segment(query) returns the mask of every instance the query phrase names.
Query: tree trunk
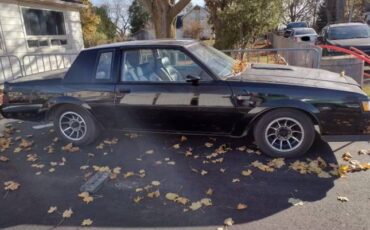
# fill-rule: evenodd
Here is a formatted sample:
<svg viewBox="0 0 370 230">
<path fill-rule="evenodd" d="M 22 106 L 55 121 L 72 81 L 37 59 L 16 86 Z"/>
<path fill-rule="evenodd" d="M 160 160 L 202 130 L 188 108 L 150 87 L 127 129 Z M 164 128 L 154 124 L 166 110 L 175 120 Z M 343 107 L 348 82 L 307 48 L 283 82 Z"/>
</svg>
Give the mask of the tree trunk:
<svg viewBox="0 0 370 230">
<path fill-rule="evenodd" d="M 192 0 L 180 0 L 175 4 L 175 0 L 141 0 L 140 2 L 142 3 L 146 10 L 150 13 L 152 22 L 154 26 L 156 38 L 175 38 L 176 34 L 176 29 L 175 25 L 177 16 L 190 2 Z"/>
</svg>

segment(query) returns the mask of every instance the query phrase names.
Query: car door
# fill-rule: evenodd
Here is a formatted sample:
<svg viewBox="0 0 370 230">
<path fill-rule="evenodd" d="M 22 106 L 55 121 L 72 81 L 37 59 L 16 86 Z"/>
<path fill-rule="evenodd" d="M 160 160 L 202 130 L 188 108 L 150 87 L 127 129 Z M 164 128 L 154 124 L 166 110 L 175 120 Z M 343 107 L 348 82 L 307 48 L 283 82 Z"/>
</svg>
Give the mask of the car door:
<svg viewBox="0 0 370 230">
<path fill-rule="evenodd" d="M 216 133 L 227 134 L 231 132 L 237 116 L 236 109 L 232 99 L 232 91 L 226 82 L 213 79 L 208 71 L 199 65 L 196 60 L 190 57 L 181 48 L 161 49 L 152 48 L 154 49 L 132 49 L 123 51 L 121 61 L 121 79 L 117 86 L 116 105 L 117 119 L 120 120 L 120 128 L 131 130 L 141 130 L 162 132 L 201 133 Z M 200 78 L 198 85 L 187 81 L 187 76 L 195 76 Z"/>
</svg>

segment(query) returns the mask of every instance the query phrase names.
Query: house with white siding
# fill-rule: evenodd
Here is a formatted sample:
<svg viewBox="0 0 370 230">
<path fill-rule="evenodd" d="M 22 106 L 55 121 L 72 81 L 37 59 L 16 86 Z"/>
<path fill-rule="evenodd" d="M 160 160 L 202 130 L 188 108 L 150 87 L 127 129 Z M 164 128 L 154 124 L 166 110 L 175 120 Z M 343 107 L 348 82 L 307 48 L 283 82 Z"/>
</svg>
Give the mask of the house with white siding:
<svg viewBox="0 0 370 230">
<path fill-rule="evenodd" d="M 73 60 L 72 54 L 75 55 L 84 47 L 83 42 L 83 38 L 79 10 L 84 6 L 80 0 L 0 0 L 0 81 L 12 77 L 22 75 L 27 75 L 54 70 L 59 68 L 68 67 Z"/>
<path fill-rule="evenodd" d="M 183 38 L 191 38 L 186 33 L 187 30 L 191 30 L 196 28 L 188 28 L 191 27 L 197 27 L 201 30 L 199 38 L 204 39 L 208 39 L 212 38 L 213 34 L 211 26 L 209 23 L 209 13 L 207 9 L 198 5 L 196 5 L 188 11 L 183 15 L 177 18 L 181 20 L 181 22 L 177 24 L 177 30 L 176 37 L 180 39 Z"/>
</svg>

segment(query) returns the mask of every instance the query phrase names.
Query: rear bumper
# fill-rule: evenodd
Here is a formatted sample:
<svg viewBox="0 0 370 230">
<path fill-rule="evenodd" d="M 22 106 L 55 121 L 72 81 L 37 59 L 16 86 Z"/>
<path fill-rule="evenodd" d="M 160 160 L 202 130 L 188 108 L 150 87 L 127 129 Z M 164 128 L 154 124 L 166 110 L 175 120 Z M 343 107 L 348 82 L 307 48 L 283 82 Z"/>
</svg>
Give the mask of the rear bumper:
<svg viewBox="0 0 370 230">
<path fill-rule="evenodd" d="M 41 104 L 35 104 L 27 105 L 21 104 L 23 105 L 3 105 L 0 109 L 1 113 L 3 117 L 8 118 L 30 121 L 40 121 L 44 120 L 45 116 L 45 111 L 43 111 L 42 106 Z"/>
</svg>

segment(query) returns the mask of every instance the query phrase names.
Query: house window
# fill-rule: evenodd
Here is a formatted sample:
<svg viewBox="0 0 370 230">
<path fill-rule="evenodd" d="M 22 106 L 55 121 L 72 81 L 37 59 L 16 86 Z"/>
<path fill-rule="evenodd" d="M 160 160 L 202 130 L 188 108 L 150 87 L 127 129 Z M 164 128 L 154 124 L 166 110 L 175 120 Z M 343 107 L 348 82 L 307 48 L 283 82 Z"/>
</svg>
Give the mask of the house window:
<svg viewBox="0 0 370 230">
<path fill-rule="evenodd" d="M 47 10 L 27 8 L 23 8 L 22 11 L 24 24 L 27 37 L 27 41 L 28 47 L 32 48 L 54 46 L 62 46 L 67 45 L 66 29 L 65 25 L 64 16 L 63 12 Z"/>
<path fill-rule="evenodd" d="M 66 33 L 65 29 L 64 16 L 62 12 L 44 10 L 24 8 L 22 10 L 26 31 L 27 35 L 65 35 Z"/>
</svg>

